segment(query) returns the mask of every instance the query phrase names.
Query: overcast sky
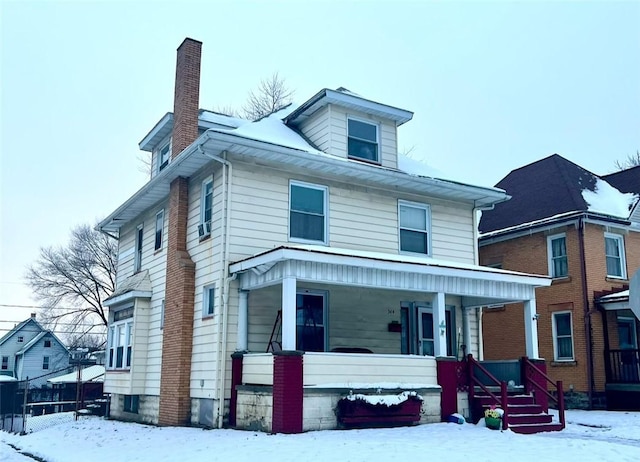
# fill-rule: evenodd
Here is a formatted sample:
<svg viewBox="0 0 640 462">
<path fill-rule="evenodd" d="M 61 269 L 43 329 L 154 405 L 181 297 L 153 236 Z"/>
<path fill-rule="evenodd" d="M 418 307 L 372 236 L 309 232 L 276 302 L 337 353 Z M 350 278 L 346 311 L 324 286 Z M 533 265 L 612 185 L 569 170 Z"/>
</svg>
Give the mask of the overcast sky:
<svg viewBox="0 0 640 462">
<path fill-rule="evenodd" d="M 344 87 L 372 100 L 414 111 L 414 119 L 399 129 L 399 148 L 457 179 L 491 187 L 512 170 L 557 152 L 598 175 L 613 171 L 615 164 L 640 148 L 640 2 L 408 2 L 402 1 L 246 2 L 36 2 L 0 1 L 1 56 L 0 265 L 0 329 L 26 318 L 36 302 L 24 284 L 25 267 L 37 259 L 39 248 L 64 244 L 72 226 L 104 218 L 148 180 L 140 170 L 138 142 L 172 106 L 176 49 L 186 36 L 203 41 L 200 108 L 241 106 L 248 91 L 276 71 L 295 92 L 296 102 L 303 102 L 322 88 Z"/>
</svg>

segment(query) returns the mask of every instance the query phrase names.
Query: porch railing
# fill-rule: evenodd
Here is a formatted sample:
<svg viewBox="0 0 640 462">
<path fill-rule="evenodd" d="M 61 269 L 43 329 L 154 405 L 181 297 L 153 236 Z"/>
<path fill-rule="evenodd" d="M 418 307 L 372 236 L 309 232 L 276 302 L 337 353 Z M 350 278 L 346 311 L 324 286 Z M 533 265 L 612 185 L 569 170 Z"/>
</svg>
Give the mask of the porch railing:
<svg viewBox="0 0 640 462">
<path fill-rule="evenodd" d="M 609 350 L 605 355 L 607 371 L 607 383 L 640 383 L 640 349 L 617 349 L 615 350 Z"/>
<path fill-rule="evenodd" d="M 560 423 L 563 429 L 565 428 L 565 408 L 563 386 L 563 381 L 554 382 L 548 375 L 539 368 L 527 357 L 522 357 L 522 366 L 524 374 L 524 380 L 525 392 L 528 393 L 534 391 L 534 397 L 536 392 L 541 393 L 545 398 L 556 402 L 559 416 Z M 555 396 L 547 390 L 548 383 L 557 392 Z M 538 398 L 535 402 L 539 402 Z"/>
<path fill-rule="evenodd" d="M 472 353 L 467 356 L 468 361 L 470 386 L 469 387 L 469 396 L 470 402 L 473 402 L 475 395 L 475 387 L 477 386 L 481 389 L 490 397 L 493 402 L 501 407 L 504 413 L 502 417 L 502 427 L 505 431 L 508 427 L 508 406 L 507 383 L 504 381 L 500 381 L 496 378 L 480 363 L 473 358 Z M 493 393 L 484 382 L 488 382 L 500 387 L 500 397 Z M 482 372 L 482 379 L 478 376 L 477 371 Z"/>
</svg>

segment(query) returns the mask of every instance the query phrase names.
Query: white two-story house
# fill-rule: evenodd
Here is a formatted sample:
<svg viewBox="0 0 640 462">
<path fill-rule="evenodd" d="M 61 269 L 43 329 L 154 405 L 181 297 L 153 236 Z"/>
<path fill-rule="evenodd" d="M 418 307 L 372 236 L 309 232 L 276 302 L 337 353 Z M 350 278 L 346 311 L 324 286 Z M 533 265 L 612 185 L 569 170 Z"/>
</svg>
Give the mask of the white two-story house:
<svg viewBox="0 0 640 462">
<path fill-rule="evenodd" d="M 352 390 L 417 391 L 423 398 L 421 422 L 440 421 L 442 388 L 438 378 L 438 358 L 462 358 L 466 352 L 481 357 L 480 306 L 496 303 L 523 301 L 528 356 L 538 358 L 535 319 L 535 287 L 549 285 L 548 278 L 477 266 L 476 212 L 509 198 L 502 190 L 411 174 L 398 156 L 397 127 L 413 119 L 410 111 L 365 99 L 346 90 L 323 89 L 306 102 L 253 122 L 198 109 L 201 43 L 187 38 L 178 50 L 174 112 L 164 116 L 139 144 L 142 150 L 153 152 L 153 175 L 147 184 L 98 225 L 101 230 L 119 238 L 117 290 L 108 301 L 110 316 L 105 392 L 111 393 L 111 416 L 164 425 L 199 424 L 218 428 L 229 422 L 239 428 L 258 428 L 269 431 L 298 431 L 336 427 L 335 401 Z"/>
</svg>

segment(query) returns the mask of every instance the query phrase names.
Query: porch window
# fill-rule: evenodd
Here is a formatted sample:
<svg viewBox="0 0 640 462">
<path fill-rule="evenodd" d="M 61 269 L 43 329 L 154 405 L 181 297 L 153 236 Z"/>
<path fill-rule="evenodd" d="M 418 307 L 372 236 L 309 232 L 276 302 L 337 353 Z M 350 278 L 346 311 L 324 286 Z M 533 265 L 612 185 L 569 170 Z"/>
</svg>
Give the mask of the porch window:
<svg viewBox="0 0 640 462">
<path fill-rule="evenodd" d="M 372 162 L 379 163 L 378 145 L 378 125 L 350 118 L 348 120 L 348 157 Z"/>
<path fill-rule="evenodd" d="M 320 293 L 305 292 L 297 294 L 296 301 L 296 349 L 309 352 L 321 352 L 325 351 L 325 303 L 324 294 Z"/>
<path fill-rule="evenodd" d="M 1 369 L 4 370 L 8 370 L 8 365 L 9 357 L 7 356 L 2 356 L 2 362 Z"/>
<path fill-rule="evenodd" d="M 108 368 L 113 369 L 127 369 L 131 367 L 133 327 L 133 306 L 114 312 L 114 322 L 109 326 L 108 353 Z"/>
<path fill-rule="evenodd" d="M 47 370 L 49 369 L 50 357 L 48 356 L 44 356 L 43 359 L 43 363 L 42 368 L 43 370 Z"/>
<path fill-rule="evenodd" d="M 626 278 L 626 267 L 625 262 L 623 237 L 621 235 L 605 233 L 605 251 L 606 257 L 607 277 Z"/>
<path fill-rule="evenodd" d="M 553 314 L 553 322 L 554 356 L 556 361 L 574 361 L 572 330 L 572 312 L 557 312 Z"/>
<path fill-rule="evenodd" d="M 291 240 L 326 243 L 327 241 L 326 231 L 327 225 L 327 188 L 323 186 L 291 181 L 290 185 L 289 224 L 289 236 Z"/>
<path fill-rule="evenodd" d="M 400 200 L 398 207 L 399 207 L 399 229 L 400 251 L 428 255 L 430 252 L 429 246 L 430 224 L 430 205 L 405 202 Z"/>
<path fill-rule="evenodd" d="M 562 234 L 550 236 L 547 238 L 548 252 L 548 257 L 549 275 L 554 278 L 560 278 L 568 276 L 568 265 L 566 243 L 566 235 Z"/>
</svg>

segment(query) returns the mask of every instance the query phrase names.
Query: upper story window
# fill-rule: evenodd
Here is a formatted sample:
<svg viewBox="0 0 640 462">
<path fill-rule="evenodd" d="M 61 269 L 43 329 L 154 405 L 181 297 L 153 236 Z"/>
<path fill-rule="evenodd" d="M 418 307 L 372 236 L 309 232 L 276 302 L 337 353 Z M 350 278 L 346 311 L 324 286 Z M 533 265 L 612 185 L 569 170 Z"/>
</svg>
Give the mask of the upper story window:
<svg viewBox="0 0 640 462">
<path fill-rule="evenodd" d="M 573 347 L 572 326 L 572 316 L 571 312 L 553 312 L 552 322 L 554 345 L 554 359 L 557 361 L 574 361 Z"/>
<path fill-rule="evenodd" d="M 208 285 L 203 288 L 203 302 L 202 317 L 208 317 L 213 316 L 214 312 L 215 302 L 215 285 Z"/>
<path fill-rule="evenodd" d="M 429 243 L 430 233 L 430 209 L 429 205 L 412 203 L 399 201 L 398 207 L 399 209 L 399 231 L 400 251 L 429 255 L 430 253 Z"/>
<path fill-rule="evenodd" d="M 143 248 L 143 226 L 141 223 L 136 230 L 135 252 L 134 261 L 134 273 L 138 273 L 141 269 L 141 265 Z"/>
<path fill-rule="evenodd" d="M 18 336 L 17 338 L 17 342 L 20 343 L 24 342 L 24 337 L 22 336 Z"/>
<path fill-rule="evenodd" d="M 171 142 L 170 140 L 158 150 L 158 173 L 161 171 L 169 164 L 171 152 Z"/>
<path fill-rule="evenodd" d="M 113 369 L 127 369 L 131 367 L 132 349 L 133 325 L 133 307 L 130 307 L 114 312 L 113 322 L 109 325 L 108 342 L 108 368 Z"/>
<path fill-rule="evenodd" d="M 208 178 L 202 182 L 201 193 L 200 220 L 200 224 L 198 230 L 200 238 L 206 237 L 211 234 L 212 211 L 213 201 L 213 178 Z"/>
<path fill-rule="evenodd" d="M 306 241 L 318 243 L 327 243 L 327 188 L 323 186 L 291 181 L 290 185 L 289 210 L 289 238 L 292 240 Z"/>
<path fill-rule="evenodd" d="M 377 125 L 359 120 L 348 118 L 348 157 L 379 163 L 379 154 L 378 127 Z"/>
<path fill-rule="evenodd" d="M 548 236 L 547 241 L 548 251 L 548 261 L 549 275 L 554 278 L 560 278 L 568 276 L 568 264 L 566 244 L 566 236 L 563 232 L 563 234 Z"/>
<path fill-rule="evenodd" d="M 605 248 L 606 260 L 607 276 L 626 279 L 626 270 L 624 246 L 623 236 L 609 233 L 605 233 Z"/>
<path fill-rule="evenodd" d="M 42 369 L 44 370 L 48 370 L 49 368 L 50 360 L 49 356 L 44 356 L 43 359 Z"/>
<path fill-rule="evenodd" d="M 50 348 L 51 346 L 51 340 L 47 339 L 48 340 L 44 340 L 44 348 Z"/>
<path fill-rule="evenodd" d="M 155 251 L 162 249 L 163 238 L 164 218 L 164 210 L 160 210 L 156 215 L 155 241 L 154 248 Z"/>
<path fill-rule="evenodd" d="M 2 360 L 1 369 L 4 370 L 8 370 L 8 365 L 9 357 L 7 356 L 2 356 Z"/>
</svg>

